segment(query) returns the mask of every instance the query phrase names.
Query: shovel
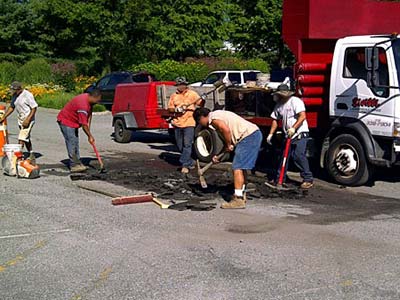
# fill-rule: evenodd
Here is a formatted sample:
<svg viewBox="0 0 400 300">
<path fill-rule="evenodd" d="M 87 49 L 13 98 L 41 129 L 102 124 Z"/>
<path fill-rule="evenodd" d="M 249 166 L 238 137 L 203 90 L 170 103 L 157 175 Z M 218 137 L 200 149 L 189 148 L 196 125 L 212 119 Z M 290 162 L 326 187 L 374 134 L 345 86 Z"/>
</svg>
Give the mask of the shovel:
<svg viewBox="0 0 400 300">
<path fill-rule="evenodd" d="M 207 189 L 208 186 L 206 180 L 204 176 L 205 172 L 209 169 L 214 165 L 214 162 L 212 161 L 206 165 L 202 168 L 200 166 L 199 160 L 197 160 L 197 167 L 198 171 L 199 179 L 200 184 L 203 189 Z M 225 154 L 225 152 L 222 153 L 217 156 L 217 158 L 218 160 L 222 158 Z"/>
<path fill-rule="evenodd" d="M 93 144 L 92 142 L 92 146 L 95 153 L 98 161 L 100 165 L 99 172 L 100 173 L 105 173 L 107 172 L 104 166 L 104 164 L 100 155 L 94 142 Z"/>
</svg>

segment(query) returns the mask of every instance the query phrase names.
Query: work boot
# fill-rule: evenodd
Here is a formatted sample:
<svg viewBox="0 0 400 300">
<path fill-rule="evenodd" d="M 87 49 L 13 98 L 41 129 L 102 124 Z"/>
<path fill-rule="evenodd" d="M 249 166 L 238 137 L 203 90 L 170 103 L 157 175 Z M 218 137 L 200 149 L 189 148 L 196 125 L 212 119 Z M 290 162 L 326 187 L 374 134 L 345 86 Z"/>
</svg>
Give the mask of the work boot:
<svg viewBox="0 0 400 300">
<path fill-rule="evenodd" d="M 246 207 L 246 203 L 243 197 L 239 197 L 235 195 L 231 198 L 233 199 L 229 202 L 226 202 L 221 205 L 221 209 L 245 209 Z"/>
<path fill-rule="evenodd" d="M 87 171 L 87 167 L 81 164 L 77 164 L 79 165 L 75 165 L 70 168 L 70 172 L 73 173 L 80 173 L 85 172 Z"/>
<path fill-rule="evenodd" d="M 313 186 L 313 182 L 303 182 L 300 187 L 302 189 L 307 190 L 312 188 Z"/>
<path fill-rule="evenodd" d="M 190 171 L 189 168 L 186 167 L 182 167 L 181 172 L 183 174 L 189 174 Z"/>
</svg>

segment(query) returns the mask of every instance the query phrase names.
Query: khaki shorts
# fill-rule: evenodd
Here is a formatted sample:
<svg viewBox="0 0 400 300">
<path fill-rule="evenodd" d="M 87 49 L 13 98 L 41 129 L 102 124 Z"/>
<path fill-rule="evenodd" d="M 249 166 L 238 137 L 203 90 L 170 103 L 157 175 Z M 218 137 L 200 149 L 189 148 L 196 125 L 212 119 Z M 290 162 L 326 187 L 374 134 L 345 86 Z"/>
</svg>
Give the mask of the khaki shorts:
<svg viewBox="0 0 400 300">
<path fill-rule="evenodd" d="M 33 128 L 35 122 L 33 120 L 27 128 L 22 128 L 22 126 L 18 126 L 20 127 L 20 130 L 18 140 L 26 142 L 30 142 L 32 128 Z"/>
</svg>

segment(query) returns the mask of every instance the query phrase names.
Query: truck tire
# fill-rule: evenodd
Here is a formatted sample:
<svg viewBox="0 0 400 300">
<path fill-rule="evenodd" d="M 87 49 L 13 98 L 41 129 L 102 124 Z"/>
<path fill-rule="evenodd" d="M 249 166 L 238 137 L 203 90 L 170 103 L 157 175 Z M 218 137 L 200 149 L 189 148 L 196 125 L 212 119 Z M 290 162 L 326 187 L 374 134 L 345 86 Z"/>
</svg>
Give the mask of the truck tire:
<svg viewBox="0 0 400 300">
<path fill-rule="evenodd" d="M 330 176 L 337 182 L 343 185 L 350 186 L 359 186 L 368 182 L 372 173 L 372 169 L 367 160 L 362 145 L 357 138 L 349 134 L 342 134 L 335 138 L 330 145 L 327 154 L 327 169 Z"/>
<path fill-rule="evenodd" d="M 211 162 L 213 157 L 221 153 L 224 149 L 224 144 L 223 139 L 219 136 L 218 132 L 210 128 L 206 128 L 199 131 L 199 132 L 196 136 L 194 144 L 194 151 L 198 159 L 202 162 L 207 163 Z M 228 154 L 227 157 L 223 157 L 222 161 L 227 159 L 229 156 Z"/>
<path fill-rule="evenodd" d="M 127 129 L 122 119 L 116 119 L 114 125 L 114 131 L 115 135 L 114 137 L 116 142 L 121 143 L 129 143 L 131 140 L 132 134 L 132 130 Z"/>
</svg>

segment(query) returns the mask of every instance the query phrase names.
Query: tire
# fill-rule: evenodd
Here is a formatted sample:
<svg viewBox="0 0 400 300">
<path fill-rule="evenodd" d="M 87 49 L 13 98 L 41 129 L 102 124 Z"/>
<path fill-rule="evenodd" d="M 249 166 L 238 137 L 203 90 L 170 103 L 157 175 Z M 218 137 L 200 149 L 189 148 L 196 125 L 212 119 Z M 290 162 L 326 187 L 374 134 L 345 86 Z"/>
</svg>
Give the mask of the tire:
<svg viewBox="0 0 400 300">
<path fill-rule="evenodd" d="M 357 138 L 349 134 L 344 134 L 335 138 L 330 145 L 327 154 L 327 169 L 329 174 L 334 180 L 340 184 L 348 186 L 358 186 L 363 185 L 368 182 L 373 171 L 366 158 L 365 152 L 362 145 Z"/>
<path fill-rule="evenodd" d="M 218 132 L 210 128 L 206 128 L 199 131 L 195 138 L 194 147 L 194 151 L 197 158 L 202 162 L 207 163 L 211 162 L 213 157 L 220 154 L 224 149 L 224 142 L 218 133 Z M 221 161 L 229 159 L 229 155 L 222 158 Z"/>
<path fill-rule="evenodd" d="M 129 143 L 131 140 L 132 135 L 132 131 L 126 128 L 124 121 L 121 119 L 116 119 L 114 125 L 114 137 L 116 142 L 121 143 Z"/>
</svg>

